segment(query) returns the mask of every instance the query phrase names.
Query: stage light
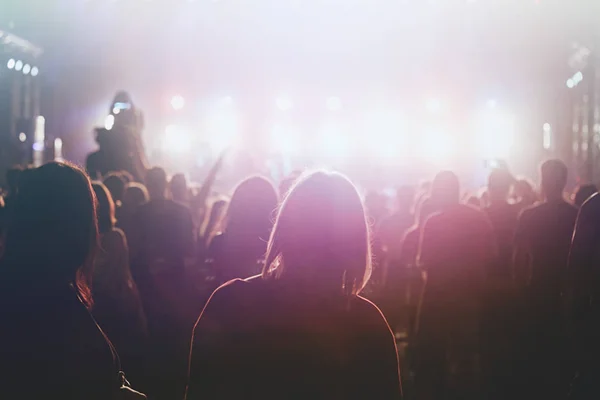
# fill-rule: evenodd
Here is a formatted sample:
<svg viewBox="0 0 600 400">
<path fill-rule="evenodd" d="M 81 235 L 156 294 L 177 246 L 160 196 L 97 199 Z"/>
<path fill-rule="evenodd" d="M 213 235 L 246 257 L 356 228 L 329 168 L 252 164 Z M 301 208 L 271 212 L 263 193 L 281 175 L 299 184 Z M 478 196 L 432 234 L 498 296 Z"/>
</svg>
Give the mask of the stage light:
<svg viewBox="0 0 600 400">
<path fill-rule="evenodd" d="M 31 76 L 35 77 L 36 76 L 39 74 L 39 70 L 38 67 L 34 66 L 33 68 L 32 66 L 31 72 Z"/>
<path fill-rule="evenodd" d="M 570 89 L 574 87 L 575 85 L 575 81 L 574 83 L 573 79 L 569 78 L 566 82 L 567 87 Z"/>
<path fill-rule="evenodd" d="M 22 71 L 24 75 L 25 75 L 29 74 L 31 70 L 31 66 L 29 64 L 25 64 Z"/>
<path fill-rule="evenodd" d="M 442 105 L 439 99 L 435 98 L 432 98 L 428 100 L 426 106 L 428 111 L 433 113 L 438 112 L 441 110 Z"/>
<path fill-rule="evenodd" d="M 173 109 L 176 110 L 181 110 L 185 105 L 185 99 L 180 95 L 176 95 L 172 97 L 170 103 Z"/>
<path fill-rule="evenodd" d="M 551 125 L 548 123 L 544 123 L 542 127 L 543 129 L 543 131 L 550 131 L 551 129 Z"/>
<path fill-rule="evenodd" d="M 186 129 L 182 127 L 177 125 L 171 124 L 166 127 L 162 142 L 162 149 L 167 152 L 176 153 L 182 153 L 190 151 L 192 142 L 190 133 Z"/>
<path fill-rule="evenodd" d="M 113 114 L 118 115 L 120 113 L 121 109 L 117 107 L 114 107 L 112 111 Z"/>
<path fill-rule="evenodd" d="M 290 110 L 293 106 L 293 104 L 290 98 L 286 97 L 278 97 L 276 100 L 276 107 L 282 111 L 286 111 Z"/>
<path fill-rule="evenodd" d="M 63 159 L 63 155 L 62 151 L 63 147 L 63 143 L 61 138 L 55 138 L 54 143 L 54 160 L 58 161 L 62 161 Z"/>
<path fill-rule="evenodd" d="M 576 85 L 582 81 L 583 79 L 583 75 L 581 71 L 579 71 L 575 73 L 572 78 L 575 84 Z"/>
<path fill-rule="evenodd" d="M 451 133 L 439 128 L 429 128 L 424 133 L 422 137 L 421 148 L 421 154 L 423 158 L 433 164 L 440 166 L 447 164 L 456 153 L 456 144 Z"/>
<path fill-rule="evenodd" d="M 115 122 L 115 118 L 114 115 L 111 114 L 107 116 L 106 115 L 104 125 L 106 130 L 112 130 L 113 127 Z"/>
<path fill-rule="evenodd" d="M 300 134 L 298 129 L 294 127 L 278 125 L 274 125 L 271 130 L 270 140 L 272 151 L 285 154 L 291 154 L 299 152 L 300 142 Z"/>
<path fill-rule="evenodd" d="M 20 142 L 25 142 L 27 138 L 27 135 L 23 132 L 19 133 L 19 134 L 18 138 Z"/>
<path fill-rule="evenodd" d="M 23 67 L 23 62 L 21 60 L 17 60 L 19 61 L 16 61 L 15 68 L 16 71 L 21 71 Z"/>
<path fill-rule="evenodd" d="M 10 69 L 14 69 L 15 67 L 16 62 L 15 59 L 12 58 L 8 60 L 7 64 L 7 68 Z"/>
<path fill-rule="evenodd" d="M 495 108 L 497 105 L 497 101 L 494 99 L 488 99 L 486 105 L 487 103 L 487 107 L 491 109 Z"/>
<path fill-rule="evenodd" d="M 542 140 L 543 148 L 547 150 L 549 150 L 552 146 L 552 132 L 551 125 L 548 123 L 544 123 L 543 126 L 543 135 Z"/>
<path fill-rule="evenodd" d="M 332 96 L 327 99 L 326 105 L 328 110 L 333 111 L 337 111 L 342 109 L 342 103 L 340 98 L 338 97 Z"/>
<path fill-rule="evenodd" d="M 347 139 L 341 131 L 340 127 L 332 123 L 328 123 L 321 128 L 319 134 L 319 147 L 323 155 L 331 157 L 343 157 L 348 155 L 349 149 L 349 144 Z"/>
</svg>

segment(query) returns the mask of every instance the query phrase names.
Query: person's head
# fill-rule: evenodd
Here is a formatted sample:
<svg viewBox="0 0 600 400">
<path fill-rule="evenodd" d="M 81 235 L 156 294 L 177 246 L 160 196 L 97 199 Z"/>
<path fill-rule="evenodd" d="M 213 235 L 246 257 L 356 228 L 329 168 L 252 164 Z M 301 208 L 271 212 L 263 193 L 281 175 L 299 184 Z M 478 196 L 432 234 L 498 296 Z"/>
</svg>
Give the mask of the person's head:
<svg viewBox="0 0 600 400">
<path fill-rule="evenodd" d="M 134 182 L 126 185 L 125 191 L 123 199 L 123 205 L 129 207 L 136 207 L 144 204 L 148 202 L 149 196 L 148 192 L 145 186 L 139 183 Z"/>
<path fill-rule="evenodd" d="M 147 172 L 146 179 L 146 185 L 151 199 L 161 199 L 165 197 L 165 193 L 167 188 L 167 175 L 164 169 L 160 167 L 153 167 Z"/>
<path fill-rule="evenodd" d="M 109 191 L 115 203 L 116 202 L 121 202 L 124 194 L 126 183 L 124 179 L 120 173 L 114 172 L 109 174 L 104 178 L 103 183 Z"/>
<path fill-rule="evenodd" d="M 459 180 L 456 174 L 450 171 L 440 171 L 435 177 L 431 186 L 431 201 L 437 206 L 443 208 L 449 205 L 458 204 L 460 200 L 460 187 Z"/>
<path fill-rule="evenodd" d="M 289 175 L 282 179 L 279 185 L 279 196 L 283 199 L 287 194 L 293 185 L 302 174 L 301 171 L 292 171 Z"/>
<path fill-rule="evenodd" d="M 574 199 L 574 206 L 581 207 L 585 201 L 593 195 L 598 192 L 597 187 L 593 184 L 584 184 L 579 186 L 575 194 Z"/>
<path fill-rule="evenodd" d="M 559 199 L 563 197 L 563 192 L 567 182 L 568 172 L 567 166 L 561 161 L 556 159 L 552 159 L 544 162 L 541 166 L 540 170 L 541 178 L 541 187 L 543 195 L 547 199 Z"/>
<path fill-rule="evenodd" d="M 490 174 L 488 178 L 488 186 L 487 191 L 489 194 L 489 198 L 491 202 L 506 202 L 512 185 L 514 180 L 511 175 L 507 170 L 503 169 L 493 169 Z"/>
<path fill-rule="evenodd" d="M 94 193 L 87 175 L 79 168 L 70 164 L 53 162 L 42 166 L 29 172 L 21 182 L 6 233 L 5 249 L 2 270 L 20 282 L 41 285 L 76 283 L 85 292 L 87 279 L 92 274 L 90 270 L 97 245 L 98 236 Z"/>
<path fill-rule="evenodd" d="M 481 207 L 481 202 L 480 198 L 475 195 L 470 195 L 467 197 L 466 204 L 468 205 L 475 208 L 480 209 Z"/>
<path fill-rule="evenodd" d="M 278 195 L 273 185 L 265 178 L 258 176 L 253 176 L 242 181 L 236 188 L 231 198 L 226 212 L 223 218 L 221 229 L 230 236 L 244 235 L 259 236 L 262 240 L 267 240 L 271 231 L 273 215 L 278 205 Z"/>
<path fill-rule="evenodd" d="M 326 287 L 329 291 L 354 295 L 358 294 L 368 281 L 371 270 L 371 256 L 369 230 L 361 197 L 352 183 L 340 173 L 314 172 L 300 179 L 290 190 L 279 211 L 270 239 L 262 275 L 266 279 L 270 278 L 294 280 L 316 286 Z"/>
<path fill-rule="evenodd" d="M 523 200 L 527 201 L 536 197 L 536 196 L 533 184 L 527 179 L 521 178 L 516 181 L 514 185 L 514 192 L 515 196 L 523 201 Z"/>
<path fill-rule="evenodd" d="M 115 206 L 110 193 L 104 184 L 100 182 L 93 182 L 92 185 L 97 201 L 96 213 L 98 222 L 98 230 L 101 235 L 110 231 L 114 228 L 116 222 L 115 215 Z"/>
<path fill-rule="evenodd" d="M 18 190 L 20 176 L 22 175 L 22 168 L 17 166 L 18 167 L 13 167 L 7 170 L 6 175 L 6 179 L 8 187 L 9 193 L 14 196 Z"/>
<path fill-rule="evenodd" d="M 398 210 L 402 212 L 410 212 L 413 208 L 415 200 L 416 191 L 414 187 L 408 185 L 404 185 L 397 188 L 396 193 L 396 205 Z"/>
<path fill-rule="evenodd" d="M 177 201 L 186 202 L 188 195 L 188 190 L 187 181 L 185 175 L 181 173 L 173 175 L 169 183 L 171 195 L 173 200 Z"/>
</svg>

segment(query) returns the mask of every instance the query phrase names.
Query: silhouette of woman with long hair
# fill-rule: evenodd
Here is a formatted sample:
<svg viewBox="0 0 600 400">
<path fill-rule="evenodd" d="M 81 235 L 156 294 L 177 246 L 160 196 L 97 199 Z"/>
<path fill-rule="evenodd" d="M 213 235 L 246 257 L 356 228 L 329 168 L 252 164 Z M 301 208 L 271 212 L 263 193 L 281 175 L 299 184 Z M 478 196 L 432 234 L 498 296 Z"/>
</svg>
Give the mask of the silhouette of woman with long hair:
<svg viewBox="0 0 600 400">
<path fill-rule="evenodd" d="M 50 163 L 29 172 L 20 185 L 6 233 L 6 250 L 0 265 L 0 320 L 2 324 L 0 331 L 0 390 L 2 398 L 107 399 L 115 398 L 120 390 L 119 373 L 120 366 L 116 352 L 87 309 L 92 303 L 89 286 L 98 237 L 94 196 L 89 179 L 79 168 L 63 163 Z"/>
<path fill-rule="evenodd" d="M 267 248 L 267 242 L 271 231 L 273 214 L 278 204 L 277 192 L 271 183 L 263 177 L 255 176 L 242 181 L 236 188 L 221 222 L 221 232 L 211 240 L 208 251 L 208 258 L 212 259 L 214 268 L 218 281 L 222 283 L 235 278 L 247 278 L 260 272 L 261 265 Z"/>
<path fill-rule="evenodd" d="M 402 397 L 397 354 L 394 337 L 383 315 L 375 305 L 358 295 L 369 279 L 371 268 L 370 238 L 363 205 L 355 187 L 348 179 L 337 173 L 315 172 L 300 179 L 291 189 L 283 203 L 272 232 L 262 274 L 245 280 L 236 279 L 222 286 L 214 292 L 195 326 L 191 351 L 187 400 L 208 398 L 265 399 L 299 398 L 324 399 L 371 398 L 376 399 L 398 399 Z"/>
</svg>

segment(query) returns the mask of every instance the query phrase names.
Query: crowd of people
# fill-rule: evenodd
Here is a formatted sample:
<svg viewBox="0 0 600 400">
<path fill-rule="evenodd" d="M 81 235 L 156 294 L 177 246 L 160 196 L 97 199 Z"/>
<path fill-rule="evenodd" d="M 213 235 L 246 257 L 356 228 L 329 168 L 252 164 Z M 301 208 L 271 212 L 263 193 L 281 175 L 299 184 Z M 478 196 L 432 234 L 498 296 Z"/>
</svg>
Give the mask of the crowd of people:
<svg viewBox="0 0 600 400">
<path fill-rule="evenodd" d="M 600 286 L 600 199 L 594 185 L 581 185 L 572 196 L 565 193 L 569 170 L 559 159 L 541 164 L 539 191 L 529 180 L 515 179 L 505 167 L 491 170 L 486 188 L 465 197 L 455 173 L 441 170 L 431 182 L 397 187 L 392 200 L 377 192 L 362 193 L 348 178 L 336 172 L 318 171 L 291 174 L 276 187 L 267 177 L 251 176 L 239 183 L 230 197 L 213 189 L 224 160 L 220 158 L 199 187 L 191 189 L 183 173 L 169 177 L 163 168 L 150 168 L 140 180 L 123 171 L 111 171 L 94 181 L 80 168 L 67 162 L 52 162 L 37 168 L 12 168 L 7 175 L 8 184 L 0 200 L 0 392 L 3 398 L 110 399 L 355 399 L 504 399 L 508 398 L 585 399 L 600 395 L 600 347 L 595 335 L 600 331 L 600 308 L 596 307 Z"/>
</svg>

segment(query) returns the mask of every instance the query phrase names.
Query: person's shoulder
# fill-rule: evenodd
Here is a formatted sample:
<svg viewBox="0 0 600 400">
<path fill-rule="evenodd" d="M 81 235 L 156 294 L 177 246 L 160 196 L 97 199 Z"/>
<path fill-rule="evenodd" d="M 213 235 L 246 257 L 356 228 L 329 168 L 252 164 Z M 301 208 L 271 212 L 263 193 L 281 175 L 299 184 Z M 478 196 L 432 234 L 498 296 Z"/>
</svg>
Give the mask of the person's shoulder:
<svg viewBox="0 0 600 400">
<path fill-rule="evenodd" d="M 588 213 L 600 215 L 600 193 L 596 193 L 593 195 L 584 202 L 580 209 L 582 214 L 588 214 Z"/>
</svg>

